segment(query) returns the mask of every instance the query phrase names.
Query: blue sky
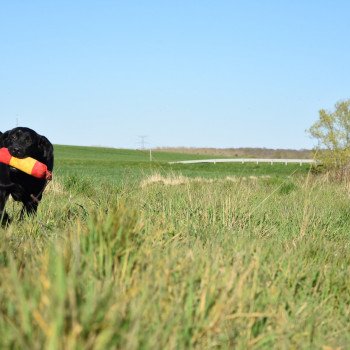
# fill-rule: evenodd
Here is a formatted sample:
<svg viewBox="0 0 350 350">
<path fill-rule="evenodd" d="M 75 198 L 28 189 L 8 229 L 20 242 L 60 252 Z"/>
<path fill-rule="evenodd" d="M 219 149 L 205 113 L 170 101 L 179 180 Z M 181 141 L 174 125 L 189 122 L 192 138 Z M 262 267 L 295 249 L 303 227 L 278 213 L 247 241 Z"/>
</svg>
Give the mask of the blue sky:
<svg viewBox="0 0 350 350">
<path fill-rule="evenodd" d="M 302 0 L 290 1 L 242 1 L 201 0 L 125 1 L 112 0 L 39 1 L 0 0 L 0 130 L 5 131 L 19 124 L 33 128 L 56 144 L 95 145 L 129 148 L 138 148 L 139 135 L 147 135 L 148 146 L 236 147 L 310 148 L 314 143 L 305 132 L 318 117 L 318 110 L 323 108 L 332 110 L 337 101 L 350 98 L 349 1 Z"/>
</svg>

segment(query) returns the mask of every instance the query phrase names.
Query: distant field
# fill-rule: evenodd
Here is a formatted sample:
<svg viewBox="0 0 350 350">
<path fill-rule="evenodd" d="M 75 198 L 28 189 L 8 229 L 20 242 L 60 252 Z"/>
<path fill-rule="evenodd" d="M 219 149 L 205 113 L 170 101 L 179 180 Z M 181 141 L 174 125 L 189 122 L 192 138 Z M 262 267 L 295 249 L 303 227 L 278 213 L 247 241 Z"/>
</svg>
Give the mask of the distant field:
<svg viewBox="0 0 350 350">
<path fill-rule="evenodd" d="M 169 160 L 198 159 L 196 155 L 154 153 L 155 160 L 151 163 L 146 152 L 99 148 L 55 146 L 56 161 L 53 180 L 47 189 L 37 217 L 17 222 L 20 206 L 10 200 L 6 209 L 15 220 L 9 227 L 0 229 L 0 349 L 200 349 L 343 349 L 348 349 L 350 342 L 350 246 L 350 183 L 332 183 L 324 175 L 316 176 L 309 172 L 308 166 L 239 164 L 214 164 L 168 165 Z"/>
<path fill-rule="evenodd" d="M 121 149 L 97 147 L 67 146 L 59 145 L 55 145 L 55 155 L 57 159 L 72 159 L 102 161 L 114 161 L 137 162 L 148 162 L 150 158 L 149 150 L 137 150 Z M 167 152 L 153 152 L 153 158 L 158 161 L 162 162 L 166 162 L 189 159 L 207 159 L 210 157 L 205 155 L 200 156 L 181 153 Z"/>
<path fill-rule="evenodd" d="M 308 165 L 298 166 L 300 165 L 268 164 L 190 164 L 186 165 L 182 164 L 168 164 L 168 162 L 181 160 L 208 159 L 214 157 L 211 154 L 201 155 L 182 153 L 164 152 L 152 152 L 152 161 L 151 163 L 149 151 L 115 149 L 109 148 L 65 146 L 55 145 L 55 172 L 59 175 L 77 174 L 92 178 L 96 178 L 100 181 L 110 181 L 115 182 L 126 181 L 137 181 L 141 178 L 155 172 L 163 174 L 171 173 L 194 177 L 215 177 L 213 178 L 232 176 L 271 176 L 284 177 L 293 174 L 307 174 L 310 168 Z"/>
</svg>

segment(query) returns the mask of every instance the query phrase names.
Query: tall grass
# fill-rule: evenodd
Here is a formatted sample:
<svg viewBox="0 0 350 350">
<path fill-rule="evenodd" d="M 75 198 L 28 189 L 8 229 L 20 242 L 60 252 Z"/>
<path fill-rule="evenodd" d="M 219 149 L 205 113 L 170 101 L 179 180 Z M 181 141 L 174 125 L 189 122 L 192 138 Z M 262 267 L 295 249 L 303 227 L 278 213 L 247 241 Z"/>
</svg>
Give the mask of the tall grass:
<svg viewBox="0 0 350 350">
<path fill-rule="evenodd" d="M 348 283 L 350 261 L 349 238 L 350 226 L 349 185 L 330 183 L 319 178 L 263 178 L 192 180 L 165 175 L 131 184 L 126 182 L 118 185 L 101 183 L 97 188 L 89 178 L 69 176 L 58 178 L 49 187 L 36 218 L 29 218 L 0 230 L 0 348 L 41 349 L 202 349 L 208 348 L 239 349 L 306 349 L 347 348 L 350 343 L 350 296 Z M 15 215 L 19 208 L 10 202 L 9 211 Z"/>
</svg>

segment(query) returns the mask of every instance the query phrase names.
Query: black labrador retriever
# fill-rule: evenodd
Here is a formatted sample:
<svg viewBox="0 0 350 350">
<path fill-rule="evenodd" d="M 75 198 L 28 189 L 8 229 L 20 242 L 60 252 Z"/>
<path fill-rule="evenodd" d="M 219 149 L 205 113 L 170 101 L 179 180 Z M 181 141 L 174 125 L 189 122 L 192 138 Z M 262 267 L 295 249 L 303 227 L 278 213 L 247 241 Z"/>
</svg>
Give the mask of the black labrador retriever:
<svg viewBox="0 0 350 350">
<path fill-rule="evenodd" d="M 15 201 L 23 202 L 23 207 L 21 213 L 21 218 L 26 214 L 35 214 L 37 210 L 38 204 L 42 197 L 42 193 L 46 185 L 46 179 L 38 179 L 6 164 L 0 163 L 0 221 L 3 226 L 10 222 L 9 217 L 5 210 L 5 204 L 10 194 Z M 22 158 L 31 157 L 45 164 L 50 172 L 52 171 L 54 158 L 53 153 L 53 146 L 47 138 L 38 134 L 34 130 L 24 127 L 18 127 L 0 134 L 0 148 L 6 147 L 11 155 L 18 158 Z"/>
</svg>

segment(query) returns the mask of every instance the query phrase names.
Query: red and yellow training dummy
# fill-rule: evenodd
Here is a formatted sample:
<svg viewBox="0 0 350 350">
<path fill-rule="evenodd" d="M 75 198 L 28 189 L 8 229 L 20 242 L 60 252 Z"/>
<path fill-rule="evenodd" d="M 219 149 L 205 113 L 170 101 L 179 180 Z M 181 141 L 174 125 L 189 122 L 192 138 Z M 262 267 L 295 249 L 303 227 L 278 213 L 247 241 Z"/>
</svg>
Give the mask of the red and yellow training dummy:
<svg viewBox="0 0 350 350">
<path fill-rule="evenodd" d="M 0 162 L 15 168 L 24 172 L 34 177 L 41 179 L 51 180 L 52 174 L 48 169 L 46 165 L 30 157 L 25 158 L 21 159 L 15 157 L 10 154 L 7 148 L 0 148 Z"/>
</svg>

